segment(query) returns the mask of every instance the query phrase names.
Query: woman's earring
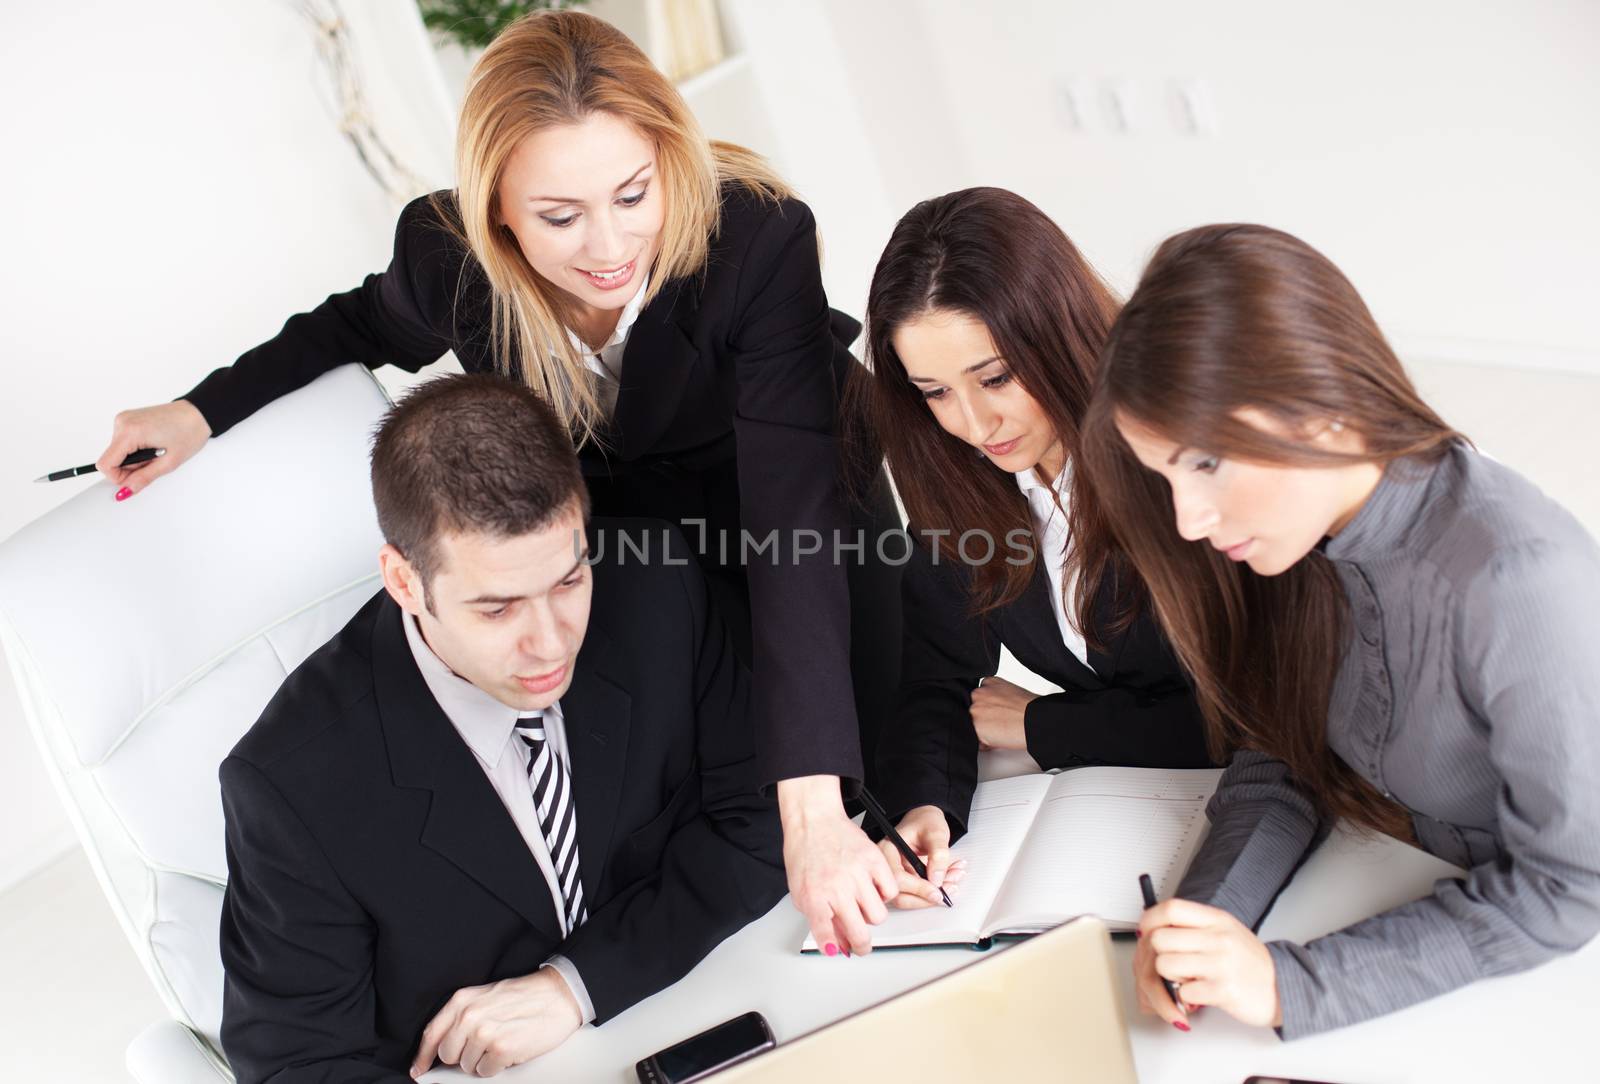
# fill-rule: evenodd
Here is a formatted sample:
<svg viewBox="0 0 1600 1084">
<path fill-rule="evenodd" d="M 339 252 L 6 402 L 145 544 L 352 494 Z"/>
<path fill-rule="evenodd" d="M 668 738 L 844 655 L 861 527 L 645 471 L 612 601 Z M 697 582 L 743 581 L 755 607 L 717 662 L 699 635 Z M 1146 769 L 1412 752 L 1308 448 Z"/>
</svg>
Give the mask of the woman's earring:
<svg viewBox="0 0 1600 1084">
<path fill-rule="evenodd" d="M 1343 422 L 1339 420 L 1334 420 L 1330 425 L 1331 432 L 1338 433 L 1343 431 L 1345 427 Z"/>
</svg>

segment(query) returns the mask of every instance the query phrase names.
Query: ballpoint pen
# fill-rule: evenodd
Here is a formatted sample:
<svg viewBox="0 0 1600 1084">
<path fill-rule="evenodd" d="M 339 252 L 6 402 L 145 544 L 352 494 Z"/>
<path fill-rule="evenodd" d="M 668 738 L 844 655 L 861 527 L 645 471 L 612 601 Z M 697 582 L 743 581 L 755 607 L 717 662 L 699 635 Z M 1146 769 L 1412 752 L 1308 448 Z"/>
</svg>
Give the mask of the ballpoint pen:
<svg viewBox="0 0 1600 1084">
<path fill-rule="evenodd" d="M 91 463 L 80 467 L 51 472 L 34 480 L 36 482 L 51 482 L 75 477 L 97 471 L 96 465 Z M 150 461 L 166 454 L 166 449 L 144 448 L 131 453 L 120 463 L 120 467 L 129 467 Z"/>
</svg>

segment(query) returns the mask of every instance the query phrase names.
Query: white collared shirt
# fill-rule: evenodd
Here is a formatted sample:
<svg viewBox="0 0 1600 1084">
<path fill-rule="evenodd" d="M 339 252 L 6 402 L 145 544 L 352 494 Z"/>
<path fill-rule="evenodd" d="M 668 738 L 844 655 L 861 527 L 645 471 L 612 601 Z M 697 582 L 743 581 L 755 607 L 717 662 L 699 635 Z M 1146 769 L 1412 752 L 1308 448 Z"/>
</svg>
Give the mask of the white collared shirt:
<svg viewBox="0 0 1600 1084">
<path fill-rule="evenodd" d="M 623 310 L 615 330 L 598 351 L 591 350 L 570 328 L 566 330 L 570 341 L 583 358 L 588 368 L 599 377 L 598 391 L 606 416 L 614 414 L 620 386 L 622 364 L 627 338 L 643 307 L 649 288 L 649 275 L 647 272 L 637 291 Z"/>
<path fill-rule="evenodd" d="M 519 713 L 450 670 L 427 644 L 413 615 L 405 614 L 404 623 L 407 640 L 427 688 L 479 764 L 515 824 L 546 882 L 563 936 L 572 932 L 567 926 L 563 897 L 535 804 L 528 774 L 529 749 L 515 734 L 515 724 L 524 717 L 543 714 L 545 738 L 553 754 L 569 767 L 563 717 L 558 702 L 542 712 Z M 566 980 L 580 1006 L 585 1024 L 593 1021 L 596 1014 L 581 977 L 568 958 L 558 954 L 545 961 Z M 577 828 L 575 803 L 573 829 Z M 586 856 L 579 853 L 580 868 Z"/>
<path fill-rule="evenodd" d="M 1047 485 L 1030 469 L 1016 473 L 1017 484 L 1028 502 L 1038 547 L 1038 559 L 1045 564 L 1050 586 L 1050 600 L 1064 644 L 1075 657 L 1091 670 L 1084 637 L 1068 616 L 1076 610 L 1078 599 L 1078 581 L 1075 575 L 1063 598 L 1064 559 L 1069 538 L 1069 526 L 1066 511 L 1069 497 L 1072 467 L 1069 459 L 1052 484 Z"/>
</svg>

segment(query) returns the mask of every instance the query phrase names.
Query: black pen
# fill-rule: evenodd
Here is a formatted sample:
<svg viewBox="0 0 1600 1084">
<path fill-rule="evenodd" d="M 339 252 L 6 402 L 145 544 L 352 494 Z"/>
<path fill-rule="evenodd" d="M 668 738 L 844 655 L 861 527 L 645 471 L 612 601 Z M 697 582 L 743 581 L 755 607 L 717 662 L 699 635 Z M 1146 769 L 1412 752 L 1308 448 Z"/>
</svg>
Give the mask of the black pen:
<svg viewBox="0 0 1600 1084">
<path fill-rule="evenodd" d="M 891 823 L 884 809 L 863 785 L 859 793 L 859 797 L 868 814 L 877 824 L 920 878 L 927 880 L 929 875 L 926 866 L 913 851 Z M 942 886 L 938 889 L 946 906 L 953 907 L 953 902 Z"/>
<path fill-rule="evenodd" d="M 35 482 L 50 482 L 72 478 L 97 471 L 95 464 L 89 464 L 79 467 L 52 472 L 35 479 Z M 125 468 L 147 462 L 166 454 L 166 449 L 142 448 L 128 455 L 119 465 Z"/>
<path fill-rule="evenodd" d="M 1139 882 L 1145 908 L 1148 909 L 1157 905 L 1158 900 L 1150 877 L 1147 873 L 1139 875 Z M 1174 1004 L 1180 1011 L 1184 1011 L 1184 1007 L 1179 995 L 1177 985 L 1163 977 L 1161 981 L 1166 991 Z"/>
</svg>

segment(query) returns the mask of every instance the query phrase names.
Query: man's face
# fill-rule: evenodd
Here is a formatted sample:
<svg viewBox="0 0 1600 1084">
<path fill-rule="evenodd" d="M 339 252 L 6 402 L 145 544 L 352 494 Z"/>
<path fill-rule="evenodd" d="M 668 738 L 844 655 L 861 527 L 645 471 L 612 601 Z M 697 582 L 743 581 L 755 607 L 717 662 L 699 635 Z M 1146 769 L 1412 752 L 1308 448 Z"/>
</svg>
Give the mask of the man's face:
<svg viewBox="0 0 1600 1084">
<path fill-rule="evenodd" d="M 415 616 L 430 648 L 455 673 L 516 711 L 546 709 L 563 695 L 571 684 L 574 662 L 584 639 L 591 600 L 592 572 L 582 559 L 587 553 L 581 509 L 575 504 L 545 528 L 509 539 L 476 533 L 442 535 L 438 541 L 439 566 L 424 594 L 420 578 L 398 551 L 387 545 L 381 557 L 386 585 L 401 607 Z"/>
</svg>

